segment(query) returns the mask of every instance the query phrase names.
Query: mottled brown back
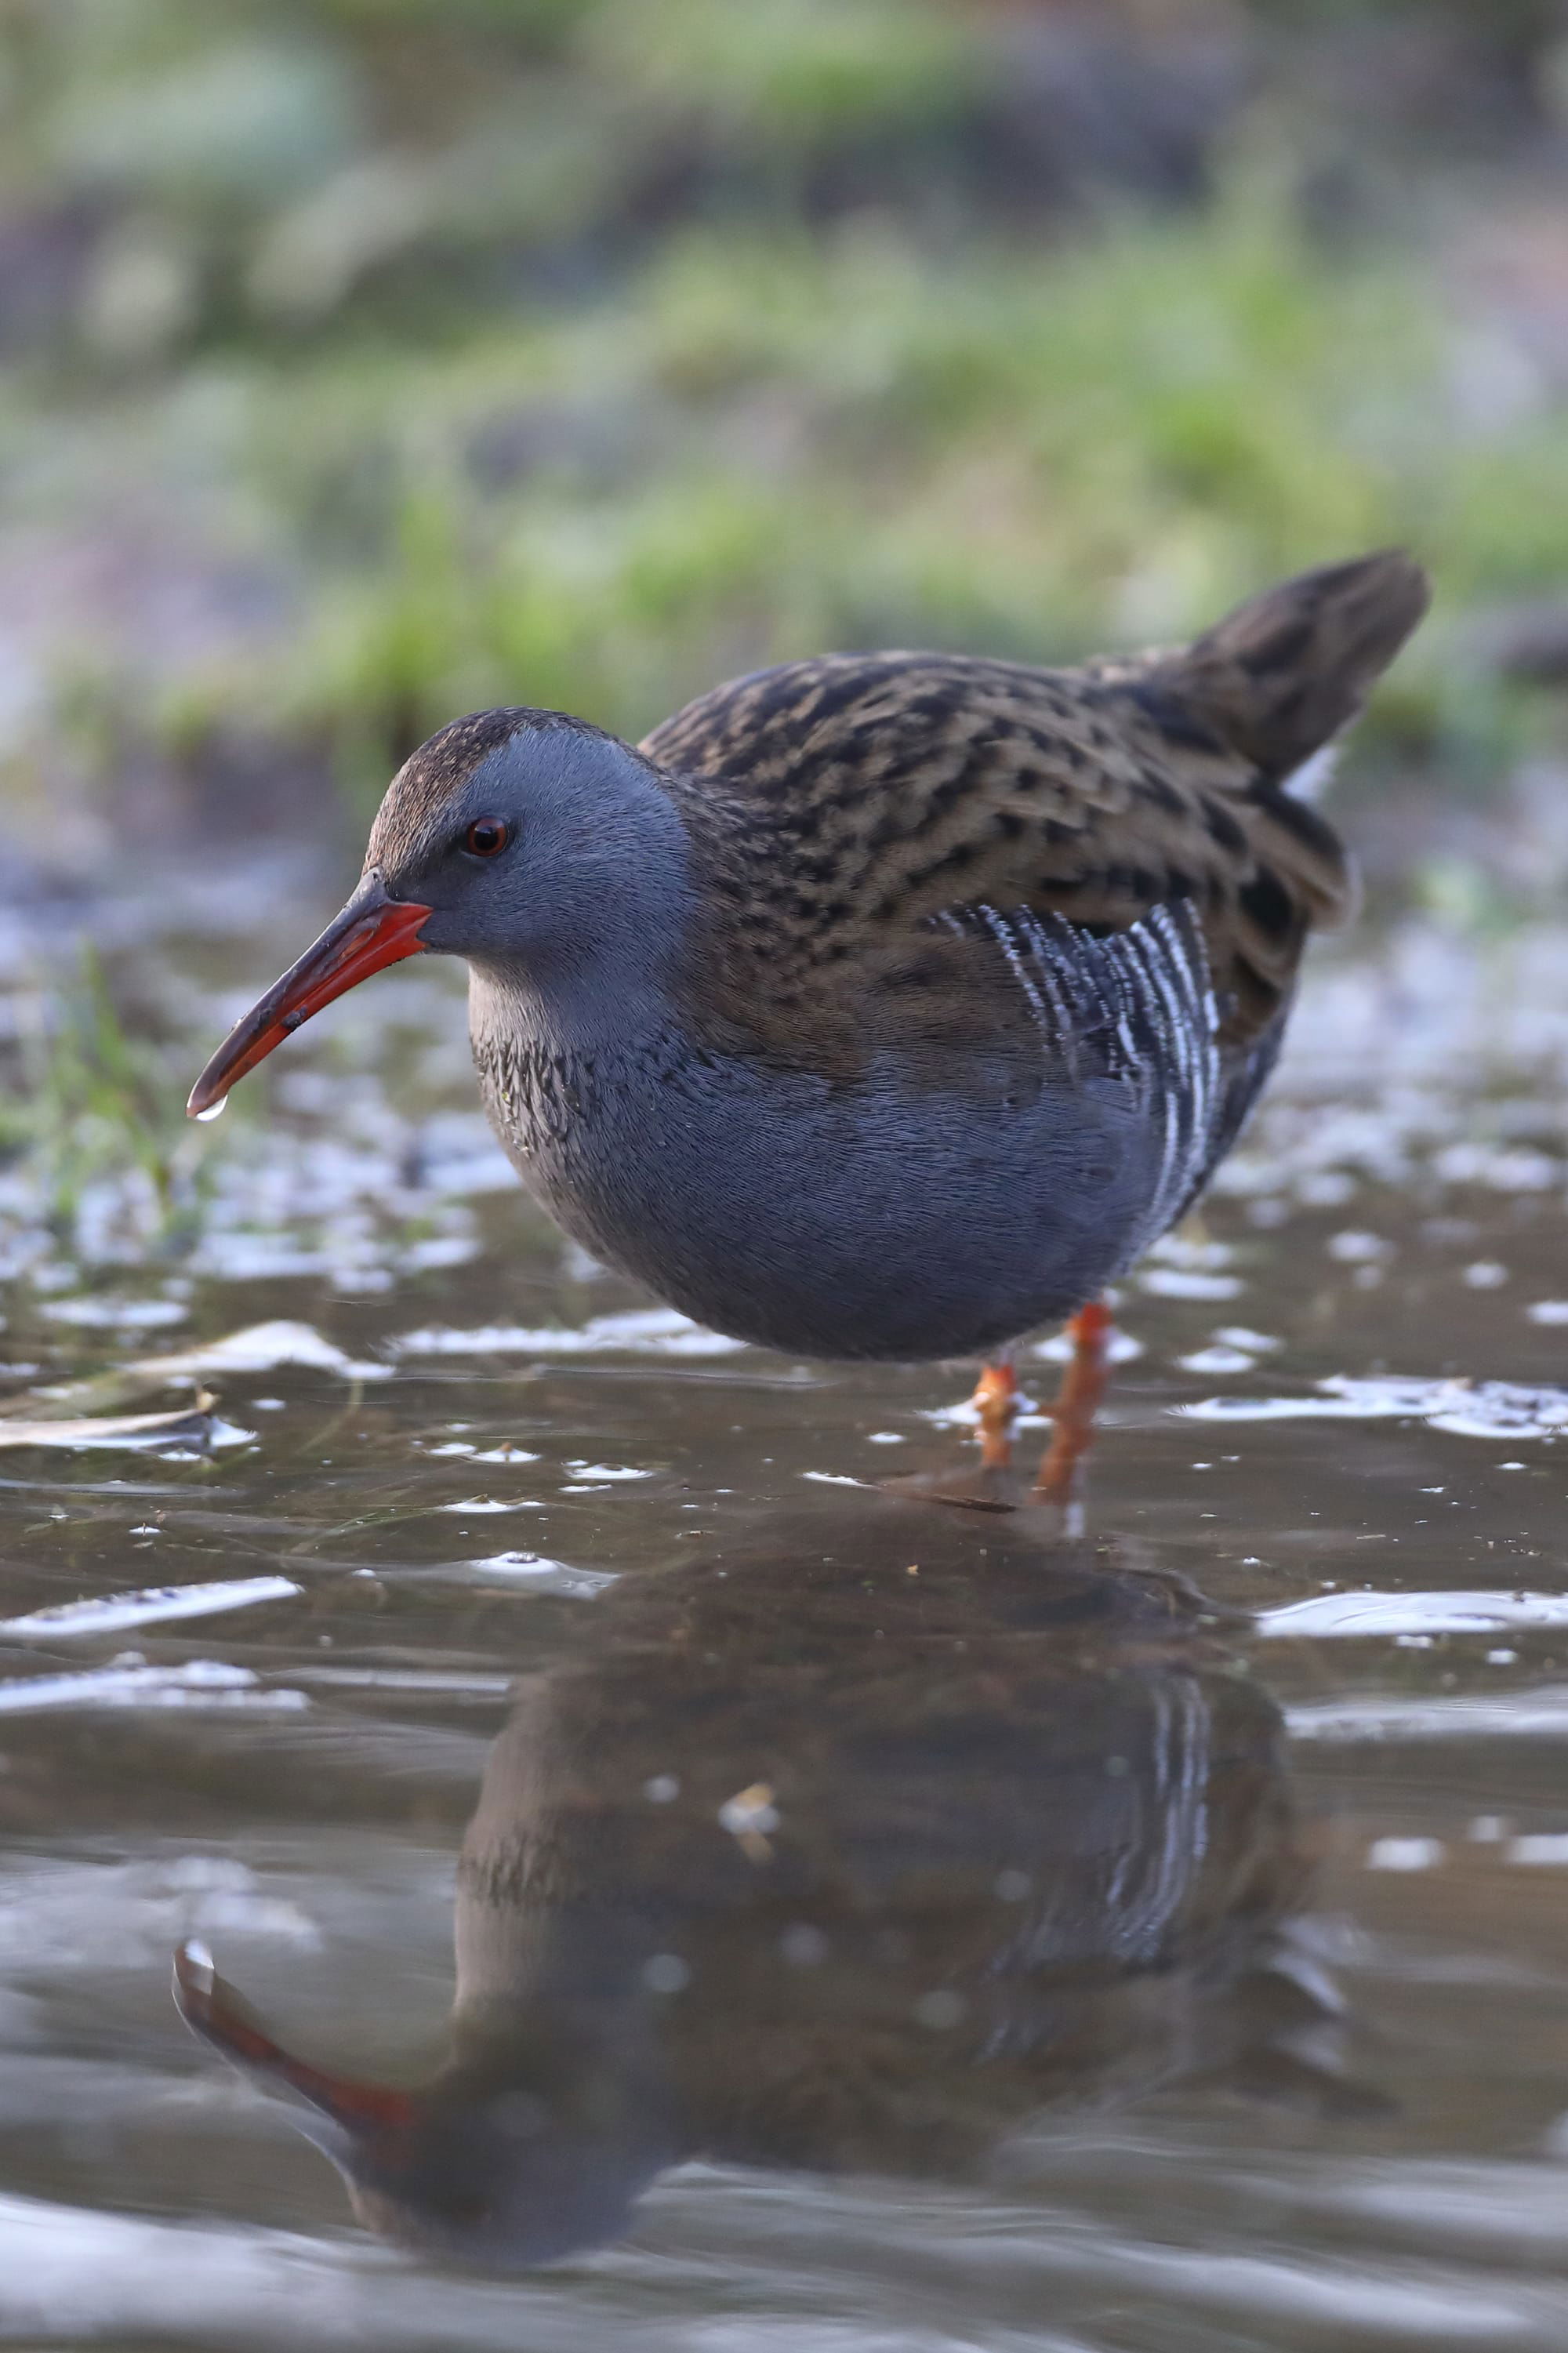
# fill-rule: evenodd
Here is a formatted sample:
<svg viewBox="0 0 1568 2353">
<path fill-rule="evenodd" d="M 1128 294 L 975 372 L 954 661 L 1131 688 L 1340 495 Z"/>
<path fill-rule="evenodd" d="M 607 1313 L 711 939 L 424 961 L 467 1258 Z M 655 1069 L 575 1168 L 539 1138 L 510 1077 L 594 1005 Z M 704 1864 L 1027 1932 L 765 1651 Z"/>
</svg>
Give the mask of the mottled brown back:
<svg viewBox="0 0 1568 2353">
<path fill-rule="evenodd" d="M 1125 931 L 1160 903 L 1185 899 L 1200 924 L 1223 1014 L 1222 1045 L 1249 1053 L 1287 1002 L 1309 929 L 1343 919 L 1354 897 L 1344 849 L 1326 822 L 1285 788 L 1289 776 L 1346 724 L 1426 607 L 1426 577 L 1404 554 L 1388 553 L 1306 574 L 1247 603 L 1187 648 L 1058 671 L 940 653 L 847 654 L 787 665 L 719 687 L 661 724 L 640 748 L 669 776 L 697 840 L 715 906 L 711 992 L 763 1048 L 828 1067 L 884 1018 L 889 1041 L 944 1046 L 1009 1018 L 1007 976 L 979 940 L 938 933 L 934 919 L 977 906 L 1058 916 L 1099 933 Z M 855 976 L 855 1004 L 845 1002 L 845 973 Z"/>
</svg>

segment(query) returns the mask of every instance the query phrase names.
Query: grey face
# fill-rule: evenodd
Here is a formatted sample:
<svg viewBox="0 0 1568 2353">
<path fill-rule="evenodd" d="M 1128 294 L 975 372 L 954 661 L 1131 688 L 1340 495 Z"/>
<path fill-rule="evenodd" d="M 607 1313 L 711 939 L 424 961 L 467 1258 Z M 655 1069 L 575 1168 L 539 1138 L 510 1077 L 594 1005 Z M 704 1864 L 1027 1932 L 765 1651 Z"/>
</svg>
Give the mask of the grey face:
<svg viewBox="0 0 1568 2353">
<path fill-rule="evenodd" d="M 444 729 L 411 757 L 390 786 L 374 824 L 360 885 L 338 917 L 241 1019 L 199 1076 L 187 1107 L 195 1116 L 212 1112 L 233 1084 L 323 1007 L 385 965 L 426 949 L 464 956 L 474 969 L 474 1000 L 498 1011 L 502 1034 L 516 1029 L 521 1006 L 549 1002 L 559 1021 L 580 1036 L 613 1037 L 636 1012 L 662 1012 L 664 970 L 683 934 L 689 892 L 686 831 L 658 773 L 626 744 L 559 713 L 512 709 L 474 714 Z"/>
<path fill-rule="evenodd" d="M 587 729 L 559 724 L 521 725 L 437 797 L 414 760 L 391 786 L 372 831 L 366 860 L 395 899 L 422 902 L 432 910 L 419 934 L 423 948 L 459 955 L 540 987 L 626 966 L 627 955 L 667 935 L 684 896 L 684 840 L 680 822 L 656 774 L 630 747 Z"/>
</svg>

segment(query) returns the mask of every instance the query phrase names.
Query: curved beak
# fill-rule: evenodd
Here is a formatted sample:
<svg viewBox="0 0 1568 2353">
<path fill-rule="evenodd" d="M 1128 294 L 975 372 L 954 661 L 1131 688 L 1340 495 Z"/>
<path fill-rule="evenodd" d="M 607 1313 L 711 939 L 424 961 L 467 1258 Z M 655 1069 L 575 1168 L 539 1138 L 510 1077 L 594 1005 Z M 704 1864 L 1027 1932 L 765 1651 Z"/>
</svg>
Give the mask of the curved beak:
<svg viewBox="0 0 1568 2353">
<path fill-rule="evenodd" d="M 218 1976 L 205 1947 L 194 1940 L 178 1947 L 174 1960 L 174 2002 L 186 2024 L 240 2072 L 292 2090 L 351 2135 L 406 2127 L 414 2108 L 408 2094 L 339 2077 L 289 2054 L 268 2033 L 237 1991 Z"/>
<path fill-rule="evenodd" d="M 219 1104 L 237 1081 L 264 1059 L 316 1012 L 374 972 L 422 950 L 417 934 L 433 910 L 426 905 L 390 898 L 378 871 L 371 870 L 341 913 L 314 943 L 244 1017 L 206 1065 L 192 1091 L 186 1105 L 188 1115 L 198 1118 Z"/>
</svg>

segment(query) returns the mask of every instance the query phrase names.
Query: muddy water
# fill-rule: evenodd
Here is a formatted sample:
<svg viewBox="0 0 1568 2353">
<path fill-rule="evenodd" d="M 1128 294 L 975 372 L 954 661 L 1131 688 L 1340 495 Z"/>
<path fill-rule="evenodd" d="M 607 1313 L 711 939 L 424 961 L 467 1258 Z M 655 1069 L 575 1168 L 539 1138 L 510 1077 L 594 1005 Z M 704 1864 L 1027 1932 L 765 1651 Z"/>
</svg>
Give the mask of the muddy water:
<svg viewBox="0 0 1568 2353">
<path fill-rule="evenodd" d="M 429 975 L 396 976 L 280 1063 L 266 1122 L 195 1139 L 191 1215 L 175 1254 L 152 1250 L 135 1176 L 99 1178 L 65 1236 L 44 1226 L 25 1166 L 6 1173 L 0 1548 L 0 2335 L 27 2346 L 1128 2348 L 1562 2348 L 1568 2327 L 1568 960 L 1549 938 L 1481 950 L 1416 934 L 1318 973 L 1276 1101 L 1206 1216 L 1126 1289 L 1121 1362 L 1079 1532 L 1043 1513 L 953 1513 L 883 1483 L 964 1463 L 962 1370 L 830 1372 L 727 1347 L 565 1253 L 505 1182 L 467 1098 L 453 1001 Z M 267 948 L 171 947 L 148 987 L 176 1004 L 182 974 L 254 978 Z M 44 1446 L 17 1423 L 184 1413 L 102 1445 Z M 184 1962 L 194 2035 L 169 1998 L 174 1949 Z"/>
</svg>

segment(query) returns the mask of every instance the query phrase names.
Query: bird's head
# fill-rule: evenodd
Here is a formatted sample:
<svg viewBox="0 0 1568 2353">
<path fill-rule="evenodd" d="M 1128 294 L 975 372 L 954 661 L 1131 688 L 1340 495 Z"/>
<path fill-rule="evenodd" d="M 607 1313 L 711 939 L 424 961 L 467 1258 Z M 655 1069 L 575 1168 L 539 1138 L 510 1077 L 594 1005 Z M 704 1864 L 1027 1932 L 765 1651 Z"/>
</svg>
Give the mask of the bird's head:
<svg viewBox="0 0 1568 2353">
<path fill-rule="evenodd" d="M 372 828 L 361 882 L 340 914 L 243 1018 L 201 1074 L 186 1106 L 193 1116 L 211 1115 L 235 1082 L 325 1005 L 384 966 L 422 951 L 455 955 L 524 990 L 598 999 L 607 1009 L 647 972 L 673 929 L 685 896 L 685 829 L 656 768 L 626 743 L 563 713 L 504 708 L 454 721 L 415 753 L 393 780 Z"/>
<path fill-rule="evenodd" d="M 609 2242 L 626 2231 L 640 2192 L 683 2153 L 667 2118 L 668 2103 L 656 2052 L 620 2051 L 612 2033 L 600 2044 L 580 2020 L 506 2010 L 482 2032 L 454 2031 L 454 2052 L 441 2072 L 422 2086 L 403 2090 L 362 2081 L 297 2056 L 279 2042 L 236 1989 L 217 1974 L 206 1947 L 192 1941 L 174 1955 L 174 1998 L 185 2023 L 256 2086 L 289 2096 L 289 2119 L 336 2165 L 365 2226 L 410 2248 L 497 2268 L 529 2270 Z"/>
</svg>

